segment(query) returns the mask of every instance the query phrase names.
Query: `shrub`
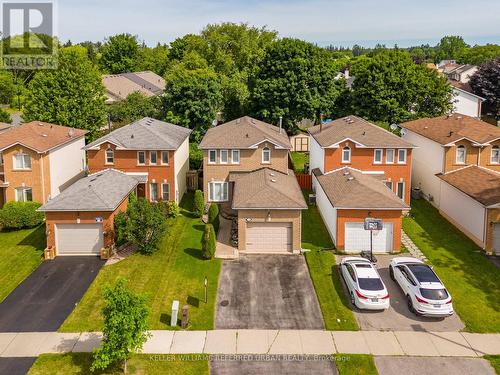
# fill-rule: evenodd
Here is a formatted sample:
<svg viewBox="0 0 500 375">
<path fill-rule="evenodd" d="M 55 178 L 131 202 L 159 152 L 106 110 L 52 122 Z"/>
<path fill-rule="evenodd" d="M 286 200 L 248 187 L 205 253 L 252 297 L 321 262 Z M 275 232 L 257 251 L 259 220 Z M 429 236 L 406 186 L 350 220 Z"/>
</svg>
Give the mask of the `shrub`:
<svg viewBox="0 0 500 375">
<path fill-rule="evenodd" d="M 9 125 L 12 121 L 10 114 L 2 109 L 1 107 L 0 109 L 0 122 L 9 123 Z"/>
<path fill-rule="evenodd" d="M 44 219 L 44 213 L 36 211 L 41 205 L 40 203 L 30 201 L 30 202 L 7 202 L 0 211 L 0 226 L 9 229 L 18 229 L 35 227 L 41 224 Z"/>
<path fill-rule="evenodd" d="M 204 213 L 204 196 L 202 191 L 200 190 L 196 190 L 194 196 L 194 206 L 193 208 L 195 213 L 198 217 L 202 217 Z"/>
<path fill-rule="evenodd" d="M 211 203 L 208 212 L 208 222 L 214 226 L 214 229 L 216 233 L 218 233 L 219 225 L 220 222 L 219 217 L 219 209 L 217 204 L 215 203 Z"/>
<path fill-rule="evenodd" d="M 114 218 L 114 220 L 115 242 L 117 246 L 120 246 L 127 242 L 127 225 L 128 217 L 126 213 L 124 212 L 119 212 Z"/>
<path fill-rule="evenodd" d="M 205 227 L 202 240 L 202 254 L 203 258 L 208 259 L 213 259 L 214 255 L 215 255 L 216 245 L 216 237 L 214 228 L 212 224 L 206 224 Z"/>
<path fill-rule="evenodd" d="M 175 201 L 169 201 L 166 203 L 167 211 L 167 216 L 171 218 L 175 218 L 176 217 L 180 214 L 180 210 L 179 207 Z"/>
</svg>

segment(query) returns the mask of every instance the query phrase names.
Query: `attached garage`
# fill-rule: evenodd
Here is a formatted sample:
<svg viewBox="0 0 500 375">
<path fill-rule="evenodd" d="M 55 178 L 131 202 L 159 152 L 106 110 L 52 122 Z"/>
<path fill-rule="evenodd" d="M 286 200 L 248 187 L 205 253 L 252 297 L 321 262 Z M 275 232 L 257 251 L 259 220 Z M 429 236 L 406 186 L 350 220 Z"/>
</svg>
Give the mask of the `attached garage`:
<svg viewBox="0 0 500 375">
<path fill-rule="evenodd" d="M 94 224 L 55 224 L 56 245 L 57 255 L 99 255 L 101 250 L 104 246 L 103 228 L 102 223 L 98 223 Z"/>
<path fill-rule="evenodd" d="M 292 252 L 292 223 L 280 222 L 278 223 L 262 222 L 255 223 L 249 222 L 246 229 L 246 251 L 254 253 Z"/>
<path fill-rule="evenodd" d="M 356 252 L 370 250 L 370 231 L 365 230 L 363 222 L 347 222 L 345 225 L 345 245 L 344 252 Z M 373 231 L 373 251 L 379 253 L 388 253 L 393 251 L 393 223 L 384 223 L 382 231 Z"/>
</svg>

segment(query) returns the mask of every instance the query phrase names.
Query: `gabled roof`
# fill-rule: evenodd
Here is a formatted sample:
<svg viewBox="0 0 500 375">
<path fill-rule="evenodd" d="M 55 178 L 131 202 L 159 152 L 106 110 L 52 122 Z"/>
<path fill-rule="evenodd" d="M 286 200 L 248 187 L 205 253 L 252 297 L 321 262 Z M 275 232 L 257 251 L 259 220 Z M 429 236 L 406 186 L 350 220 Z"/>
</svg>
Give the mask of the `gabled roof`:
<svg viewBox="0 0 500 375">
<path fill-rule="evenodd" d="M 465 115 L 458 114 L 454 114 L 450 116 L 447 115 L 433 118 L 424 118 L 408 122 L 401 124 L 401 127 L 412 131 L 420 135 L 430 139 L 442 145 L 452 144 L 457 141 L 465 138 L 470 140 L 479 144 L 485 144 L 499 138 L 500 136 L 500 128 L 485 122 Z"/>
<path fill-rule="evenodd" d="M 2 132 L 12 127 L 12 125 L 7 123 L 0 122 L 0 132 Z"/>
<path fill-rule="evenodd" d="M 474 93 L 469 83 L 465 83 L 458 81 L 449 79 L 448 82 L 448 83 L 456 89 L 459 90 L 463 91 L 480 99 L 483 101 L 487 100 Z"/>
<path fill-rule="evenodd" d="M 413 145 L 394 134 L 384 129 L 361 118 L 354 116 L 349 116 L 309 128 L 308 131 L 314 139 L 318 142 L 320 146 L 325 148 L 332 147 L 338 147 L 339 143 L 348 140 L 358 144 L 358 147 L 378 148 L 377 147 L 413 148 Z"/>
<path fill-rule="evenodd" d="M 475 166 L 470 166 L 444 174 L 437 174 L 438 177 L 452 186 L 461 191 L 485 206 L 500 204 L 500 173 L 488 170 L 488 169 Z"/>
<path fill-rule="evenodd" d="M 410 208 L 397 195 L 384 184 L 383 179 L 384 175 L 378 175 L 366 174 L 351 168 L 346 167 L 323 175 L 319 169 L 312 170 L 328 198 L 333 206 L 338 208 L 367 209 L 390 209 L 401 210 Z"/>
<path fill-rule="evenodd" d="M 42 153 L 59 146 L 80 138 L 86 134 L 86 130 L 79 129 L 38 121 L 31 122 L 22 124 L 18 126 L 8 128 L 7 130 L 0 132 L 0 151 L 17 144 L 20 144 L 37 152 Z"/>
<path fill-rule="evenodd" d="M 290 170 L 288 174 L 283 173 L 267 168 L 263 168 L 252 172 L 244 173 L 235 172 L 230 174 L 230 180 L 235 182 L 232 205 L 233 209 L 306 209 L 307 205 L 297 181 L 294 173 Z"/>
<path fill-rule="evenodd" d="M 165 88 L 165 80 L 160 76 L 150 71 L 145 71 L 143 72 L 127 73 L 108 75 L 103 75 L 102 82 L 105 87 L 109 97 L 107 102 L 111 102 L 124 99 L 133 92 L 139 92 L 146 96 L 160 95 Z"/>
<path fill-rule="evenodd" d="M 202 149 L 220 149 L 231 148 L 246 149 L 257 148 L 257 145 L 263 142 L 269 142 L 275 144 L 278 148 L 291 149 L 291 144 L 285 131 L 280 128 L 248 116 L 244 116 L 209 129 L 206 133 L 199 146 Z"/>
<path fill-rule="evenodd" d="M 151 118 L 147 117 L 144 118 L 119 128 L 87 145 L 83 148 L 87 150 L 96 148 L 103 143 L 109 142 L 117 146 L 117 149 L 138 150 L 176 150 L 190 134 L 192 130 L 179 126 Z"/>
<path fill-rule="evenodd" d="M 88 176 L 77 181 L 62 192 L 39 208 L 39 211 L 114 211 L 139 183 L 139 179 L 120 171 L 112 169 L 107 169 Z"/>
</svg>

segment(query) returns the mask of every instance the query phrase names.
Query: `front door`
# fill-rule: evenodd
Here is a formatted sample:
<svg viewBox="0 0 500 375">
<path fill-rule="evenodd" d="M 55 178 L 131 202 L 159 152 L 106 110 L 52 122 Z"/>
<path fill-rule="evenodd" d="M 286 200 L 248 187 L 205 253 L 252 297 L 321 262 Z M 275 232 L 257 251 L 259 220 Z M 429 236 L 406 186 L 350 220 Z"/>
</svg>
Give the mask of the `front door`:
<svg viewBox="0 0 500 375">
<path fill-rule="evenodd" d="M 138 183 L 137 190 L 137 197 L 140 198 L 145 198 L 146 196 L 146 191 L 145 184 L 143 183 L 139 184 Z"/>
</svg>

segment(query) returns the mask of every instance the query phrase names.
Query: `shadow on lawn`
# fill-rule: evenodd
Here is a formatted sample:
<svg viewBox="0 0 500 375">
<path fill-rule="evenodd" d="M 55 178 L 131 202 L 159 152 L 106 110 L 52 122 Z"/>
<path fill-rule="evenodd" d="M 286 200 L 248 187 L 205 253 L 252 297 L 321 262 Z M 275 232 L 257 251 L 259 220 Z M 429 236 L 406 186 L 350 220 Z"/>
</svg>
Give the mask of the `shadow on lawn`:
<svg viewBox="0 0 500 375">
<path fill-rule="evenodd" d="M 34 230 L 30 231 L 28 235 L 21 240 L 18 244 L 20 246 L 29 246 L 33 247 L 37 250 L 44 250 L 46 246 L 45 224 L 42 224 Z"/>
<path fill-rule="evenodd" d="M 352 304 L 348 300 L 348 292 L 339 268 L 338 264 L 331 267 L 331 277 L 334 288 L 336 292 L 339 297 L 342 304 L 348 309 L 352 309 Z"/>
<path fill-rule="evenodd" d="M 202 251 L 201 249 L 193 248 L 186 248 L 183 252 L 197 259 L 201 260 L 205 260 L 202 255 Z M 200 241 L 201 243 L 201 238 Z"/>
</svg>

